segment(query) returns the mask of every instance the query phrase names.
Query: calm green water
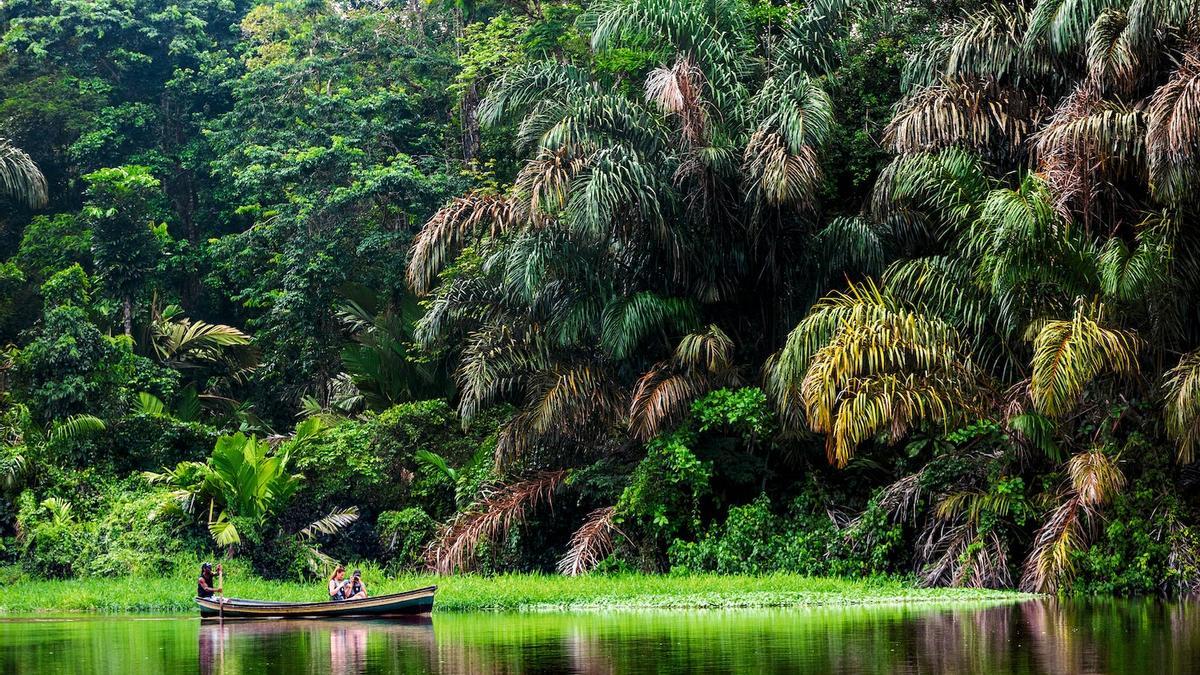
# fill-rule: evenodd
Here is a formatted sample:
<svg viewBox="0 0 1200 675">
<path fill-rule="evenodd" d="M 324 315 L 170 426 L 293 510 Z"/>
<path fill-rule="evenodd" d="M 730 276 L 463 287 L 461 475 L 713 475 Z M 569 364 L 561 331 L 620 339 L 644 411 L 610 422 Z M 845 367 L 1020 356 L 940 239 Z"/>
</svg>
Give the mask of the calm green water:
<svg viewBox="0 0 1200 675">
<path fill-rule="evenodd" d="M 798 673 L 1062 673 L 1087 672 L 1174 673 L 1200 672 L 1200 603 L 1164 603 L 1149 601 L 1064 602 L 1041 600 L 1005 605 L 936 607 L 906 606 L 770 610 L 505 614 L 439 614 L 421 623 L 399 624 L 379 621 L 226 623 L 201 625 L 198 619 L 129 617 L 46 619 L 0 619 L 0 673 L 248 673 Z"/>
</svg>

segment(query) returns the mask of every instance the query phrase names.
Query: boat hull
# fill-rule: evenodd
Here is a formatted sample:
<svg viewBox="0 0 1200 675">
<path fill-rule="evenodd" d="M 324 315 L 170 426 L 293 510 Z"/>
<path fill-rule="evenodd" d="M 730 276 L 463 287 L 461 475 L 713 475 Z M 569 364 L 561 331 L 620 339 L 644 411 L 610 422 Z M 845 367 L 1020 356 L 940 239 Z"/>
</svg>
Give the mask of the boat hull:
<svg viewBox="0 0 1200 675">
<path fill-rule="evenodd" d="M 360 600 L 334 601 L 307 603 L 290 603 L 226 598 L 222 603 L 214 599 L 196 598 L 202 619 L 298 619 L 375 618 L 400 617 L 427 614 L 432 610 L 436 585 L 401 593 L 378 596 Z"/>
</svg>

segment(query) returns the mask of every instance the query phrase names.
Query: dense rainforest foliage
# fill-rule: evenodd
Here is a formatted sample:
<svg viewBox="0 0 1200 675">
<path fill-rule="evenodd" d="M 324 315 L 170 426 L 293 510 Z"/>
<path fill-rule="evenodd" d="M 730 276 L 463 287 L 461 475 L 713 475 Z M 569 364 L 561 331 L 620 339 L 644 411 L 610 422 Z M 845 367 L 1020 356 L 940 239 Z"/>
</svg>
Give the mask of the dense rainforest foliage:
<svg viewBox="0 0 1200 675">
<path fill-rule="evenodd" d="M 277 0 L 8 0 L 0 8 L 0 374 L 0 576 L 157 574 L 217 553 L 247 560 L 264 577 L 305 577 L 339 560 L 370 561 L 393 570 L 693 571 L 911 575 L 926 584 L 1116 593 L 1194 592 L 1200 575 L 1200 3 L 1196 0 L 894 0 Z"/>
</svg>

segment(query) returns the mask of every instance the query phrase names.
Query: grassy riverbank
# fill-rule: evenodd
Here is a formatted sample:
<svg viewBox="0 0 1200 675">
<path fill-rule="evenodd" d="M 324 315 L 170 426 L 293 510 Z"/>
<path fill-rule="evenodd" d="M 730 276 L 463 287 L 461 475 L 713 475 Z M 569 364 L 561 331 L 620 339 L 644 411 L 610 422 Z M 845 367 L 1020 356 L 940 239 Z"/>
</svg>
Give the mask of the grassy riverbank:
<svg viewBox="0 0 1200 675">
<path fill-rule="evenodd" d="M 406 576 L 372 581 L 371 592 L 378 594 L 433 584 L 439 585 L 436 611 L 551 610 L 610 608 L 716 608 L 765 607 L 999 600 L 1023 597 L 1015 593 L 968 589 L 922 589 L 903 582 L 883 579 L 853 580 L 780 575 L 757 577 L 704 575 L 688 576 L 628 575 L 576 577 L 529 575 L 507 575 L 488 577 L 466 575 L 450 577 Z M 194 580 L 184 577 L 147 579 L 95 579 L 56 581 L 29 581 L 0 587 L 0 613 L 17 614 L 48 612 L 192 612 Z M 323 585 L 273 581 L 227 575 L 225 588 L 230 596 L 287 601 L 310 601 L 322 598 Z"/>
</svg>

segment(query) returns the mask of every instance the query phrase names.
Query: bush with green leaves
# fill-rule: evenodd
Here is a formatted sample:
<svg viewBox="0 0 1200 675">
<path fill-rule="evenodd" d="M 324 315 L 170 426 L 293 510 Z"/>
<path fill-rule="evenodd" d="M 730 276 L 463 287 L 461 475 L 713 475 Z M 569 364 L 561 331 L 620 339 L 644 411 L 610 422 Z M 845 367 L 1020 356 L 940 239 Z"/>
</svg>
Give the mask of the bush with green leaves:
<svg viewBox="0 0 1200 675">
<path fill-rule="evenodd" d="M 677 431 L 671 434 L 655 438 L 647 444 L 645 457 L 634 470 L 616 505 L 617 522 L 645 544 L 651 557 L 658 557 L 657 551 L 676 538 L 697 532 L 701 525 L 700 515 L 701 501 L 708 493 L 712 469 L 711 464 L 698 459 L 689 446 L 695 441 L 694 433 Z"/>
<path fill-rule="evenodd" d="M 391 571 L 409 571 L 424 568 L 424 551 L 437 529 L 437 524 L 429 515 L 419 508 L 412 507 L 397 511 L 386 511 L 378 515 L 375 529 L 379 544 L 379 548 L 383 553 L 381 560 Z"/>
<path fill-rule="evenodd" d="M 668 551 L 672 572 L 715 572 L 725 574 L 761 574 L 784 571 L 815 576 L 828 573 L 831 566 L 829 558 L 830 543 L 841 536 L 834 524 L 822 510 L 814 508 L 816 503 L 810 494 L 804 493 L 797 497 L 785 514 L 778 514 L 772 508 L 770 497 L 764 493 L 748 504 L 731 508 L 723 522 L 716 522 L 695 542 L 676 540 Z"/>
<path fill-rule="evenodd" d="M 33 575 L 44 578 L 69 578 L 85 571 L 87 555 L 93 543 L 91 534 L 86 527 L 77 520 L 71 501 L 51 496 L 40 501 L 32 490 L 27 490 L 20 495 L 17 519 L 22 546 L 21 561 L 24 568 Z"/>
</svg>

